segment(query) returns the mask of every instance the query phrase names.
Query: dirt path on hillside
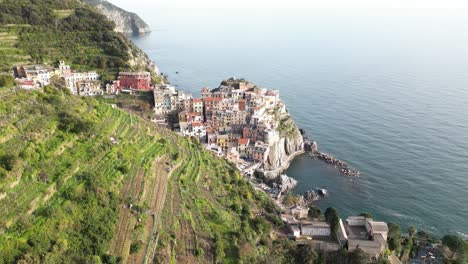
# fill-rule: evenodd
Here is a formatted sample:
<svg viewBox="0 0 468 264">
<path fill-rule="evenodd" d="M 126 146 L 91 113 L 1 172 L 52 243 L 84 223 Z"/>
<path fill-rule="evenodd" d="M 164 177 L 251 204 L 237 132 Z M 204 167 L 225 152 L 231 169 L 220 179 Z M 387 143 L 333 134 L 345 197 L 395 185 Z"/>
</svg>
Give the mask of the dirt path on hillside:
<svg viewBox="0 0 468 264">
<path fill-rule="evenodd" d="M 157 245 L 157 236 L 160 224 L 161 215 L 163 210 L 166 197 L 168 180 L 173 171 L 180 165 L 180 161 L 177 165 L 173 163 L 168 156 L 165 156 L 161 159 L 154 162 L 153 169 L 155 175 L 155 179 L 150 191 L 146 192 L 146 196 L 144 200 L 150 203 L 150 208 L 148 212 L 149 216 L 145 222 L 145 231 L 148 235 L 148 239 L 143 244 L 142 248 L 137 254 L 131 255 L 128 259 L 128 263 L 133 263 L 138 264 L 147 262 L 151 264 Z"/>
<path fill-rule="evenodd" d="M 109 252 L 113 255 L 120 256 L 124 259 L 128 256 L 130 247 L 131 239 L 131 235 L 135 225 L 136 221 L 135 217 L 132 212 L 132 209 L 129 204 L 126 203 L 127 198 L 132 199 L 138 197 L 142 190 L 143 183 L 144 177 L 144 170 L 140 169 L 136 174 L 134 179 L 129 181 L 122 187 L 121 192 L 125 197 L 125 198 L 120 206 L 119 215 L 119 221 L 115 232 L 115 236 L 110 248 Z"/>
</svg>

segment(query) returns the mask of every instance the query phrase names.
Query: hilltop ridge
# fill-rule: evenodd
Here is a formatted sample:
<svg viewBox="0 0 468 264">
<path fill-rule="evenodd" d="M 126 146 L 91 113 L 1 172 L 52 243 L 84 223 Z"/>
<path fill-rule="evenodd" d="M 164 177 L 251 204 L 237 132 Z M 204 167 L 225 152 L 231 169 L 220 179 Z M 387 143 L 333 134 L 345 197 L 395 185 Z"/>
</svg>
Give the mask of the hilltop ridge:
<svg viewBox="0 0 468 264">
<path fill-rule="evenodd" d="M 21 0 L 17 1 L 5 0 L 0 2 L 0 72 L 11 72 L 12 67 L 17 64 L 53 64 L 61 60 L 70 61 L 73 67 L 79 69 L 98 69 L 98 72 L 113 76 L 108 79 L 113 79 L 116 73 L 122 70 L 147 70 L 158 76 L 158 68 L 142 50 L 137 47 L 123 35 L 114 31 L 116 25 L 97 10 L 89 5 L 77 0 L 57 0 L 43 1 Z"/>
<path fill-rule="evenodd" d="M 117 32 L 129 34 L 144 34 L 152 32 L 149 25 L 135 13 L 129 12 L 109 2 L 104 0 L 82 0 L 95 7 L 105 15 L 109 19 L 116 24 L 115 31 Z"/>
</svg>

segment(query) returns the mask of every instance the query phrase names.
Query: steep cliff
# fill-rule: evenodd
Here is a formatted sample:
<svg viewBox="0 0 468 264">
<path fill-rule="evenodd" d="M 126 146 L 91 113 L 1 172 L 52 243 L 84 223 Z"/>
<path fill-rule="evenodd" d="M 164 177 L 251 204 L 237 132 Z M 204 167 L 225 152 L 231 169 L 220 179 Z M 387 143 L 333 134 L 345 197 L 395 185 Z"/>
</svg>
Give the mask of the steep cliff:
<svg viewBox="0 0 468 264">
<path fill-rule="evenodd" d="M 285 106 L 284 106 L 274 115 L 277 122 L 276 132 L 269 135 L 268 142 L 270 149 L 266 162 L 264 164 L 265 176 L 269 178 L 277 177 L 280 173 L 288 167 L 295 155 L 303 153 L 304 149 L 304 144 L 303 137 L 299 130 L 299 129 L 291 117 L 287 112 Z"/>
<path fill-rule="evenodd" d="M 109 19 L 115 23 L 116 25 L 115 31 L 122 33 L 133 34 L 143 34 L 151 32 L 151 30 L 147 23 L 140 18 L 137 14 L 129 12 L 118 7 L 107 1 L 103 0 L 83 0 L 86 2 L 95 7 L 105 15 Z"/>
</svg>

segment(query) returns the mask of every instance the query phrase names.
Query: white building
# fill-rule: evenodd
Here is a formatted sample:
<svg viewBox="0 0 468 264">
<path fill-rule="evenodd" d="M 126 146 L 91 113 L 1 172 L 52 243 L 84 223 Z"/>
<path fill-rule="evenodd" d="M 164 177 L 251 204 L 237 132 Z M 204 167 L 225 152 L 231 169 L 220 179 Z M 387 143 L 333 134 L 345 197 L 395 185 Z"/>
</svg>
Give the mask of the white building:
<svg viewBox="0 0 468 264">
<path fill-rule="evenodd" d="M 382 254 L 383 254 L 386 248 L 386 244 L 388 233 L 388 225 L 384 222 L 378 222 L 373 220 L 373 219 L 362 216 L 350 216 L 346 221 L 346 231 L 348 238 L 348 250 L 353 251 L 359 248 L 361 249 L 372 258 L 376 259 Z"/>
<path fill-rule="evenodd" d="M 208 145 L 207 145 L 206 149 L 218 155 L 219 156 L 223 156 L 223 151 L 221 147 L 215 144 L 210 144 Z"/>
<path fill-rule="evenodd" d="M 291 209 L 291 214 L 297 218 L 298 219 L 302 219 L 307 218 L 309 209 L 304 207 L 299 206 L 295 206 L 295 207 Z"/>
<path fill-rule="evenodd" d="M 302 222 L 301 225 L 301 234 L 304 236 L 322 236 L 326 237 L 331 235 L 331 229 L 329 224 L 325 222 L 313 221 L 311 222 Z"/>
<path fill-rule="evenodd" d="M 193 122 L 191 125 L 192 129 L 192 136 L 199 138 L 204 138 L 206 135 L 206 127 L 201 123 L 197 122 Z"/>
<path fill-rule="evenodd" d="M 299 238 L 301 235 L 301 231 L 299 227 L 300 226 L 294 225 L 290 225 L 288 226 L 290 233 L 287 235 L 291 238 Z"/>
<path fill-rule="evenodd" d="M 96 81 L 99 79 L 99 75 L 95 72 L 93 71 L 92 71 L 84 73 L 80 72 L 73 72 L 68 74 L 64 74 L 62 77 L 66 83 L 67 87 L 72 93 L 76 94 L 77 92 L 77 84 L 78 82 L 87 81 Z"/>
</svg>

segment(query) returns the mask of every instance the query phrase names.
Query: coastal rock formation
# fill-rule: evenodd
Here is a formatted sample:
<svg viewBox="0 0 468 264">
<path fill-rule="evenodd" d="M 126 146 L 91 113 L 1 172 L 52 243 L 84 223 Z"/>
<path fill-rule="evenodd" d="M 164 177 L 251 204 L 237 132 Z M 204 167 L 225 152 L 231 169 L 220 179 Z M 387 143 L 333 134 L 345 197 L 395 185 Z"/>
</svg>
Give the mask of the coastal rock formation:
<svg viewBox="0 0 468 264">
<path fill-rule="evenodd" d="M 318 152 L 315 154 L 318 159 L 322 160 L 327 163 L 333 165 L 338 168 L 343 175 L 356 177 L 360 175 L 360 172 L 352 168 L 346 163 L 340 160 L 339 160 L 332 156 L 328 154 L 320 152 Z"/>
<path fill-rule="evenodd" d="M 137 14 L 129 12 L 118 7 L 104 0 L 84 0 L 84 1 L 98 9 L 101 12 L 109 19 L 116 24 L 115 31 L 122 33 L 131 34 L 143 34 L 151 32 L 151 30 L 147 23 L 140 18 Z"/>
<path fill-rule="evenodd" d="M 265 176 L 268 178 L 275 178 L 284 170 L 288 167 L 290 163 L 295 156 L 304 152 L 304 142 L 303 137 L 295 123 L 289 114 L 283 109 L 278 127 L 276 128 L 276 132 L 269 136 L 268 143 L 270 147 L 270 151 L 266 161 L 264 164 Z"/>
</svg>

